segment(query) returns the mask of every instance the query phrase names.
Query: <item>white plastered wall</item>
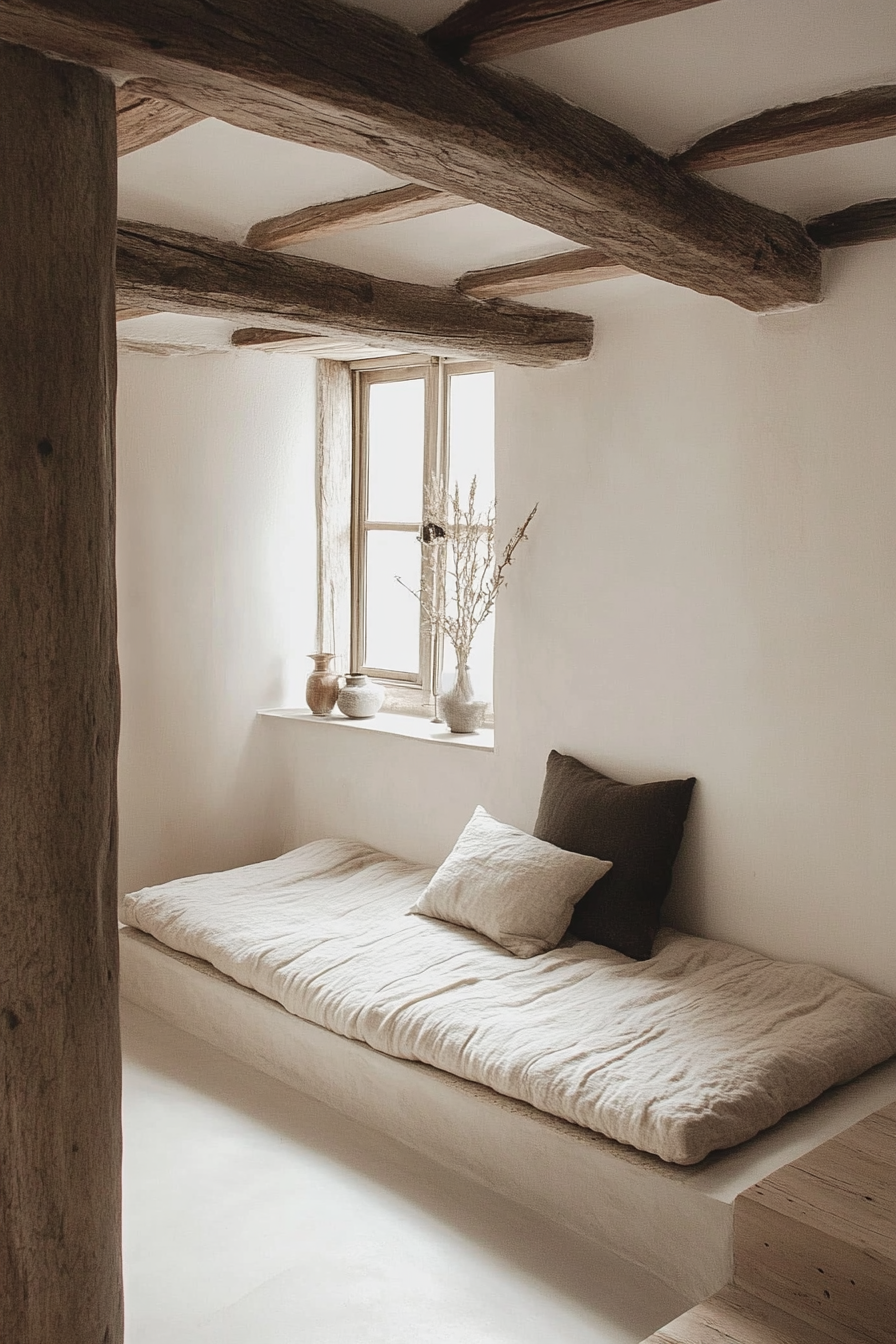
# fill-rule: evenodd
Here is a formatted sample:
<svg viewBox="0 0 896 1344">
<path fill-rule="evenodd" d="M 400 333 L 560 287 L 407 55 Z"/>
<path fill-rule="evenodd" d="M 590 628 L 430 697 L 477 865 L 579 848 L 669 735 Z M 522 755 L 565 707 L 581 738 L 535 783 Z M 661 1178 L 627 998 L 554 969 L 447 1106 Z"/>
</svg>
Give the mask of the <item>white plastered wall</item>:
<svg viewBox="0 0 896 1344">
<path fill-rule="evenodd" d="M 326 834 L 355 836 L 420 861 L 439 862 L 477 802 L 524 828 L 534 822 L 546 754 L 554 746 L 629 781 L 695 773 L 699 781 L 669 911 L 682 926 L 788 958 L 814 960 L 896 993 L 896 528 L 896 243 L 828 255 L 826 302 L 812 310 L 759 318 L 724 303 L 634 279 L 567 293 L 571 304 L 591 303 L 598 327 L 595 355 L 585 364 L 547 371 L 500 370 L 497 415 L 500 528 L 508 534 L 537 499 L 539 515 L 498 607 L 495 755 L 274 720 L 252 729 L 249 704 L 300 703 L 313 620 L 313 416 L 310 371 L 291 405 L 292 433 L 280 423 L 289 375 L 266 371 L 287 357 L 213 356 L 173 361 L 127 356 L 122 371 L 123 875 L 142 881 L 239 862 Z M 226 435 L 202 435 L 203 405 Z M 220 492 L 211 520 L 199 508 L 209 489 Z M 292 507 L 307 521 L 289 536 Z"/>
<path fill-rule="evenodd" d="M 332 833 L 362 837 L 415 859 L 438 862 L 477 801 L 523 828 L 533 824 L 548 750 L 555 746 L 629 782 L 692 774 L 700 780 L 668 910 L 683 927 L 790 959 L 816 960 L 884 990 L 896 987 L 896 243 L 846 250 L 827 257 L 827 298 L 817 309 L 757 318 L 723 302 L 636 281 L 591 289 L 598 330 L 595 354 L 587 363 L 546 371 L 502 369 L 498 378 L 498 471 L 501 527 L 507 534 L 537 499 L 540 513 L 498 608 L 495 758 L 400 741 L 379 742 L 285 724 L 297 767 L 296 840 Z"/>
<path fill-rule="evenodd" d="M 315 536 L 314 489 L 314 361 L 295 357 L 223 352 L 186 357 L 123 353 L 119 363 L 118 424 L 118 550 L 122 731 L 119 766 L 121 884 L 124 889 L 261 859 L 281 851 L 291 814 L 291 782 L 283 759 L 284 743 L 256 713 L 259 706 L 299 699 L 305 676 L 305 653 L 313 647 Z"/>
<path fill-rule="evenodd" d="M 896 244 L 843 251 L 827 258 L 827 298 L 818 308 L 756 319 L 728 304 L 673 294 L 669 303 L 620 299 L 601 319 L 598 352 L 589 364 L 541 374 L 509 372 L 501 383 L 501 486 L 511 518 L 534 497 L 541 501 L 538 529 L 505 597 L 498 692 L 514 717 L 514 769 L 499 761 L 500 795 L 511 820 L 534 816 L 542 761 L 550 746 L 575 753 L 626 780 L 694 773 L 700 780 L 669 914 L 687 928 L 786 958 L 816 960 L 896 993 Z"/>
</svg>

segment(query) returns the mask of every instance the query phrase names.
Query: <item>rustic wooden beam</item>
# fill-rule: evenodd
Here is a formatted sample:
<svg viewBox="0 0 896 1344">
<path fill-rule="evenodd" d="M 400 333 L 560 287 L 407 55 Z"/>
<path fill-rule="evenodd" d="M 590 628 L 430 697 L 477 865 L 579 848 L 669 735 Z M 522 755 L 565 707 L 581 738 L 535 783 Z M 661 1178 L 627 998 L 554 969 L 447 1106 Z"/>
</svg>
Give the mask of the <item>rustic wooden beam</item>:
<svg viewBox="0 0 896 1344">
<path fill-rule="evenodd" d="M 350 340 L 321 336 L 317 334 L 249 327 L 235 330 L 231 337 L 231 345 L 235 348 L 274 349 L 318 357 L 323 356 L 333 359 L 360 358 L 375 352 L 375 348 L 360 345 L 357 339 Z"/>
<path fill-rule="evenodd" d="M 725 192 L 677 168 L 628 133 L 540 88 L 484 67 L 458 66 L 440 59 L 419 37 L 369 12 L 328 0 L 296 0 L 279 8 L 274 26 L 265 0 L 221 0 L 198 16 L 194 0 L 0 0 L 0 38 L 52 51 L 73 60 L 129 71 L 151 81 L 154 93 L 246 128 L 366 159 L 396 174 L 502 210 L 581 244 L 602 247 L 620 264 L 760 311 L 819 300 L 821 279 L 820 256 L 798 222 Z"/>
<path fill-rule="evenodd" d="M 155 143 L 204 119 L 203 115 L 192 110 L 155 97 L 142 90 L 139 81 L 132 81 L 116 89 L 118 155 L 122 156 Z"/>
<path fill-rule="evenodd" d="M 340 338 L 367 345 L 396 346 L 438 354 L 458 352 L 537 367 L 586 358 L 592 346 L 592 321 L 584 316 L 505 303 L 485 304 L 447 288 L 386 280 L 306 258 L 272 254 L 155 225 L 121 221 L 118 232 L 118 295 L 122 306 L 153 306 L 165 311 L 245 319 L 249 324 Z"/>
<path fill-rule="evenodd" d="M 486 61 L 702 6 L 715 0 L 471 0 L 427 32 L 426 38 L 436 49 L 454 58 L 471 62 Z"/>
<path fill-rule="evenodd" d="M 630 268 L 618 265 L 597 249 L 582 249 L 500 267 L 468 272 L 457 281 L 457 287 L 460 292 L 482 299 L 503 297 L 516 298 L 636 274 Z"/>
<path fill-rule="evenodd" d="M 319 333 L 300 330 L 286 331 L 270 328 L 247 327 L 234 330 L 231 336 L 231 344 L 236 347 L 250 347 L 276 345 L 287 342 L 299 346 L 304 342 L 320 345 L 330 338 L 321 337 Z"/>
<path fill-rule="evenodd" d="M 850 207 L 815 218 L 806 225 L 807 232 L 820 247 L 829 248 L 896 239 L 896 199 L 891 198 L 856 204 Z"/>
<path fill-rule="evenodd" d="M 409 185 L 342 200 L 310 206 L 294 212 L 259 222 L 250 229 L 245 239 L 246 245 L 263 250 L 276 250 L 318 237 L 388 223 L 400 222 L 469 204 L 466 199 L 418 184 Z"/>
<path fill-rule="evenodd" d="M 225 348 L 218 344 L 166 340 L 150 340 L 120 335 L 118 342 L 119 352 L 123 351 L 158 356 L 189 356 L 217 352 Z"/>
<path fill-rule="evenodd" d="M 0 569 L 0 1069 L 0 1339 L 11 1344 L 121 1344 L 120 1144 L 115 763 L 119 727 L 115 624 L 113 440 L 115 381 L 114 270 L 116 192 L 116 129 L 113 85 L 92 70 L 52 61 L 22 48 L 0 46 Z"/>
<path fill-rule="evenodd" d="M 702 171 L 736 166 L 792 156 L 896 135 L 896 85 L 884 85 L 771 109 L 708 134 L 674 158 L 673 162 L 690 171 Z"/>
</svg>

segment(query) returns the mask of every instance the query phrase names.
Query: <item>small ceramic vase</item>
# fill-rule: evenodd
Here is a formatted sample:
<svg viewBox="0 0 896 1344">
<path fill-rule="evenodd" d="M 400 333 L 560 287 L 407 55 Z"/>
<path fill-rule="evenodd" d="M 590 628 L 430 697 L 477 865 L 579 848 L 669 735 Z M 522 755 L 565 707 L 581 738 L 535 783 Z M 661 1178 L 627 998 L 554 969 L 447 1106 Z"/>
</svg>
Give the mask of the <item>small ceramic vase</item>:
<svg viewBox="0 0 896 1344">
<path fill-rule="evenodd" d="M 344 686 L 338 695 L 337 704 L 340 711 L 348 718 L 359 719 L 373 717 L 382 706 L 385 695 L 384 687 L 371 681 L 366 674 L 352 673 L 346 676 Z"/>
<path fill-rule="evenodd" d="M 332 670 L 330 665 L 335 655 L 331 653 L 315 653 L 307 656 L 314 660 L 314 669 L 306 681 L 306 702 L 313 715 L 319 717 L 328 717 L 335 706 L 343 678 Z"/>
<path fill-rule="evenodd" d="M 438 706 L 439 714 L 453 734 L 475 734 L 482 725 L 488 702 L 476 699 L 469 673 L 469 667 L 458 665 L 453 686 L 438 697 Z"/>
</svg>

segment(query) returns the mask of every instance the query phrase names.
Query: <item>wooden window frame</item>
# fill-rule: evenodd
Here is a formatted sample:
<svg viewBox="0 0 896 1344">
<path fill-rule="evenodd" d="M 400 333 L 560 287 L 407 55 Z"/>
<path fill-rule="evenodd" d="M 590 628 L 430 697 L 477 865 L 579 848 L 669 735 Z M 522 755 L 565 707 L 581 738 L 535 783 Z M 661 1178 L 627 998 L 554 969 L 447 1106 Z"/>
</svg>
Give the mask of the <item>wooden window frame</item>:
<svg viewBox="0 0 896 1344">
<path fill-rule="evenodd" d="M 442 663 L 442 636 L 421 613 L 419 669 L 417 674 L 376 667 L 366 663 L 366 535 L 372 531 L 400 531 L 418 534 L 423 518 L 414 523 L 385 523 L 367 518 L 367 488 L 369 388 L 376 383 L 405 380 L 416 369 L 424 379 L 424 484 L 434 478 L 447 484 L 448 464 L 450 379 L 456 375 L 495 371 L 491 361 L 408 355 L 352 362 L 351 644 L 350 661 L 351 669 L 365 673 L 383 684 L 387 692 L 386 709 L 422 714 L 433 712 Z M 432 572 L 426 573 L 421 556 L 421 584 L 437 582 Z M 432 594 L 438 600 L 444 600 L 444 595 Z"/>
</svg>

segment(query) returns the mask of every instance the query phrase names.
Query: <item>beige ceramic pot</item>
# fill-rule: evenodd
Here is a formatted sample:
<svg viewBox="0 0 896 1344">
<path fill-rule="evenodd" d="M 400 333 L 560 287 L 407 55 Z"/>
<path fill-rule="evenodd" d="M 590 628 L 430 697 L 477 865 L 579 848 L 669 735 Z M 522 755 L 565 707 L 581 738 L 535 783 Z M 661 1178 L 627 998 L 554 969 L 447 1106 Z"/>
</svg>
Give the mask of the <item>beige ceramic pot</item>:
<svg viewBox="0 0 896 1344">
<path fill-rule="evenodd" d="M 328 717 L 335 706 L 343 678 L 332 670 L 331 663 L 335 655 L 331 653 L 315 653 L 307 656 L 314 662 L 314 669 L 307 679 L 306 686 L 306 702 L 313 715 L 319 717 Z"/>
</svg>

